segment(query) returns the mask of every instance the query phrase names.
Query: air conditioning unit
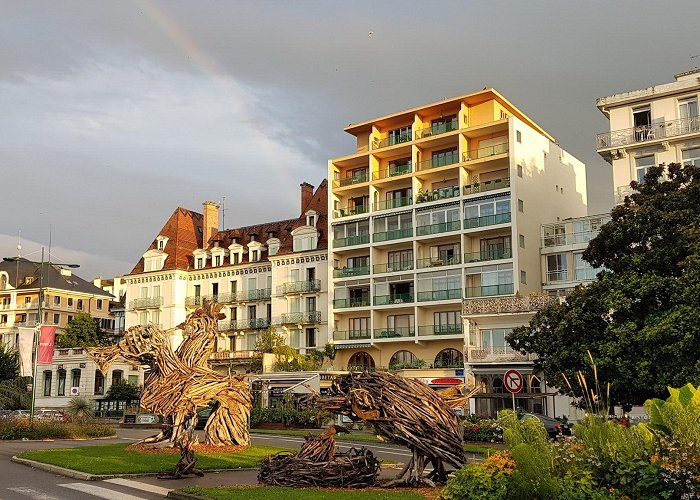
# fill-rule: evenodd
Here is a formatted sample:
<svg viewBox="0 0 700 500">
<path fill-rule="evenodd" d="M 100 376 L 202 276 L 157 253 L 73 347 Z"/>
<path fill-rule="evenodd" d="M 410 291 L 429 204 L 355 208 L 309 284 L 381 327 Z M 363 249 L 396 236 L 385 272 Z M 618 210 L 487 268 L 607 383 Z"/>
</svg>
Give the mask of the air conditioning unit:
<svg viewBox="0 0 700 500">
<path fill-rule="evenodd" d="M 71 387 L 70 391 L 70 395 L 73 396 L 78 396 L 79 394 L 79 387 Z"/>
</svg>

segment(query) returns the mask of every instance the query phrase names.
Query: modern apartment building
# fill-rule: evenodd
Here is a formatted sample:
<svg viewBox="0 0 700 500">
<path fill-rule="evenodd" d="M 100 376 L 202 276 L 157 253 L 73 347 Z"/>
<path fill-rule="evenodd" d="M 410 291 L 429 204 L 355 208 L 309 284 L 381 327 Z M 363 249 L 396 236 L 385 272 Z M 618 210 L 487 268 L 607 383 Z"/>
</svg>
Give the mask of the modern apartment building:
<svg viewBox="0 0 700 500">
<path fill-rule="evenodd" d="M 330 263 L 333 267 L 331 321 L 336 350 L 335 368 L 423 368 L 420 377 L 463 379 L 483 374 L 484 394 L 494 393 L 493 381 L 512 364 L 504 339 L 507 330 L 523 322 L 523 318 L 494 309 L 479 309 L 478 320 L 471 317 L 469 302 L 486 300 L 490 302 L 541 292 L 540 267 L 541 226 L 555 214 L 565 217 L 586 216 L 585 166 L 558 146 L 552 137 L 496 90 L 488 89 L 348 126 L 345 130 L 356 138 L 355 152 L 329 161 L 331 222 Z M 487 357 L 470 356 L 471 348 L 488 353 Z M 532 374 L 531 361 L 525 365 Z"/>
<path fill-rule="evenodd" d="M 675 75 L 675 81 L 643 89 L 624 92 L 597 99 L 597 106 L 610 121 L 610 130 L 596 135 L 597 152 L 612 165 L 616 202 L 622 202 L 625 196 L 631 192 L 629 185 L 632 180 L 642 182 L 649 166 L 672 162 L 681 163 L 690 162 L 700 166 L 700 117 L 698 113 L 698 97 L 700 93 L 700 68 Z"/>
<path fill-rule="evenodd" d="M 223 230 L 218 230 L 219 206 L 212 202 L 205 202 L 203 215 L 179 207 L 157 236 L 130 275 L 125 277 L 127 284 L 127 327 L 140 324 L 157 323 L 170 332 L 173 346 L 179 345 L 182 333 L 176 327 L 206 299 L 222 304 L 226 319 L 219 322 L 220 335 L 212 364 L 232 372 L 245 370 L 246 363 L 251 360 L 258 334 L 272 326 L 284 335 L 288 344 L 303 352 L 324 346 L 328 341 L 327 290 L 328 276 L 327 231 L 327 183 L 324 179 L 318 188 L 306 183 L 301 184 L 301 214 L 291 219 Z"/>
</svg>

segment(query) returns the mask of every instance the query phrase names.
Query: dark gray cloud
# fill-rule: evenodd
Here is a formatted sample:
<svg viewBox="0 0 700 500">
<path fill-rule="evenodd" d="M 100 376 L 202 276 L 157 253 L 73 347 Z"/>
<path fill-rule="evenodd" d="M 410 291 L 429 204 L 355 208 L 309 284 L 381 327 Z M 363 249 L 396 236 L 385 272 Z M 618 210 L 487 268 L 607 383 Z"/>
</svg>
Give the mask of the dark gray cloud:
<svg viewBox="0 0 700 500">
<path fill-rule="evenodd" d="M 561 145 L 588 164 L 590 204 L 594 211 L 605 211 L 612 202 L 609 168 L 594 152 L 594 135 L 608 125 L 595 107 L 595 97 L 672 80 L 673 73 L 690 68 L 690 55 L 700 52 L 696 36 L 700 5 L 696 0 L 667 3 L 634 0 L 571 2 L 437 2 L 405 0 L 400 2 L 167 2 L 19 1 L 0 3 L 0 170 L 4 207 L 0 230 L 0 254 L 13 254 L 17 231 L 21 229 L 30 246 L 47 243 L 50 224 L 55 246 L 71 256 L 92 256 L 81 271 L 86 277 L 128 272 L 175 206 L 199 209 L 203 200 L 227 197 L 227 227 L 289 217 L 298 209 L 298 183 L 305 181 L 316 183 L 325 176 L 327 159 L 352 152 L 353 142 L 341 129 L 348 124 L 492 85 L 555 136 Z"/>
</svg>

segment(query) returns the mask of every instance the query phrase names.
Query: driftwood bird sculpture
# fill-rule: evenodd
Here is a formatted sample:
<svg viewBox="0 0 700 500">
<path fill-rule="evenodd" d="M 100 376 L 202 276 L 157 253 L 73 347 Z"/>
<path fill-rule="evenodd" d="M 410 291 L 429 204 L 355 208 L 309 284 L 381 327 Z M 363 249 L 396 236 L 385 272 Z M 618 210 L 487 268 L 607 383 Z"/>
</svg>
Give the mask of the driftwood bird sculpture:
<svg viewBox="0 0 700 500">
<path fill-rule="evenodd" d="M 170 346 L 169 333 L 154 325 L 131 327 L 119 343 L 113 346 L 87 349 L 89 355 L 104 374 L 111 363 L 120 358 L 134 365 L 147 365 L 147 373 L 140 404 L 145 410 L 172 420 L 172 425 L 157 435 L 147 438 L 142 442 L 155 443 L 168 440 L 173 443 L 187 442 L 185 434 L 197 421 L 196 411 L 214 402 L 214 408 L 204 430 L 205 444 L 217 446 L 233 445 L 248 446 L 250 442 L 248 424 L 252 403 L 252 395 L 243 377 L 231 377 L 220 374 L 210 369 L 207 362 L 215 347 L 215 339 L 218 334 L 217 321 L 225 316 L 220 313 L 221 305 L 204 301 L 203 306 L 188 316 L 176 329 L 182 329 L 184 340 L 175 351 Z"/>
<path fill-rule="evenodd" d="M 303 404 L 311 405 L 373 425 L 378 435 L 386 441 L 408 447 L 413 456 L 391 485 L 405 484 L 415 486 L 422 484 L 432 485 L 436 482 L 445 482 L 447 478 L 446 466 L 457 468 L 464 466 L 463 431 L 461 422 L 446 400 L 422 382 L 405 378 L 386 372 L 367 373 L 363 372 L 336 377 L 329 395 L 311 395 Z M 427 477 L 422 476 L 427 464 L 432 464 L 433 470 Z"/>
</svg>

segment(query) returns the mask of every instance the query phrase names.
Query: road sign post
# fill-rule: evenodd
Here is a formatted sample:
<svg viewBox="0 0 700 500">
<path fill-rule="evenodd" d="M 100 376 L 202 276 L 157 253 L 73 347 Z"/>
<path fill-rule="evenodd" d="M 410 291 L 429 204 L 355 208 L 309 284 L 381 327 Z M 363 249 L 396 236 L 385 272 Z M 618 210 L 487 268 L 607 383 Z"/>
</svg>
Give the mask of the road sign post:
<svg viewBox="0 0 700 500">
<path fill-rule="evenodd" d="M 504 385 L 507 390 L 512 394 L 513 411 L 516 411 L 515 393 L 520 392 L 523 387 L 523 377 L 521 373 L 517 370 L 509 369 L 504 375 Z"/>
</svg>

